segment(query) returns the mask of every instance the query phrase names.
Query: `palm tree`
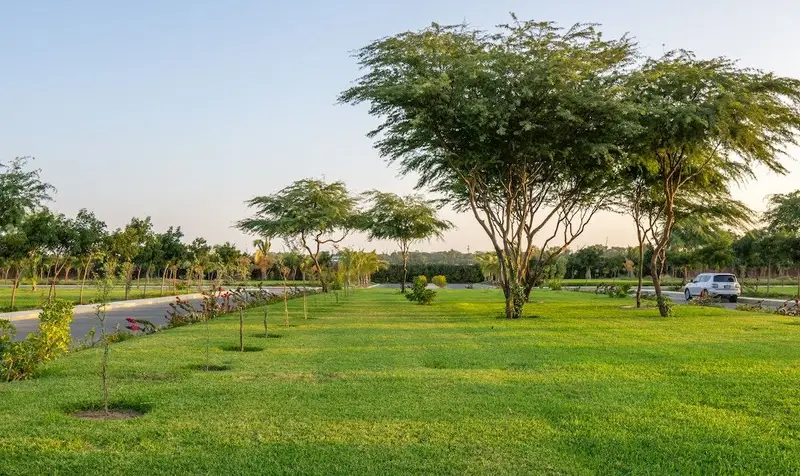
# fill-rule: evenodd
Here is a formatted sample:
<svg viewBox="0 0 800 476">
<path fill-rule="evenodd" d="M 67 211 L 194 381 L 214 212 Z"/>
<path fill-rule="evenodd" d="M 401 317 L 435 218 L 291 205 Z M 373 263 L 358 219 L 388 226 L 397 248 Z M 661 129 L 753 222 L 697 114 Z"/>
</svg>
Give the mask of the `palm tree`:
<svg viewBox="0 0 800 476">
<path fill-rule="evenodd" d="M 257 239 L 253 241 L 253 245 L 256 249 L 253 260 L 254 264 L 261 270 L 262 280 L 266 280 L 268 276 L 267 274 L 269 269 L 274 265 L 275 261 L 274 256 L 270 253 L 271 243 L 267 237 L 263 239 Z"/>
<path fill-rule="evenodd" d="M 485 252 L 483 253 L 476 253 L 475 258 L 481 268 L 482 272 L 488 281 L 492 282 L 496 282 L 497 278 L 500 274 L 500 265 L 496 253 L 490 252 Z"/>
</svg>

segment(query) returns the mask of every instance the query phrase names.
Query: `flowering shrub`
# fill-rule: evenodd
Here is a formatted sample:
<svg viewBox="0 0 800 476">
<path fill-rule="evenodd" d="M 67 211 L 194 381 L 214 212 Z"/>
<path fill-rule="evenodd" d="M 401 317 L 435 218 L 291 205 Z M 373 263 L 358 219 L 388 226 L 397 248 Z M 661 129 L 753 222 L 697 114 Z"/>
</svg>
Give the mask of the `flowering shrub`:
<svg viewBox="0 0 800 476">
<path fill-rule="evenodd" d="M 440 288 L 442 288 L 446 287 L 447 283 L 446 277 L 442 275 L 432 276 L 431 282 L 435 285 Z"/>
<path fill-rule="evenodd" d="M 134 333 L 140 333 L 145 335 L 152 334 L 158 331 L 158 326 L 147 320 L 143 319 L 138 319 L 131 317 L 125 318 L 128 323 L 126 327 L 128 330 Z"/>
</svg>

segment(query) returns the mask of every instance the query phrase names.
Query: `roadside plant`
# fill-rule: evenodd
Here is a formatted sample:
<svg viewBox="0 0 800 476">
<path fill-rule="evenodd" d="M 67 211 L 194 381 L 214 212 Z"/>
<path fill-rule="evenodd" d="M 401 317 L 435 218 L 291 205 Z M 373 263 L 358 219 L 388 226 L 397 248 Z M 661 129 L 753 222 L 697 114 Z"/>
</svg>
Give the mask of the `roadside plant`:
<svg viewBox="0 0 800 476">
<path fill-rule="evenodd" d="M 9 320 L 0 320 L 0 380 L 7 381 L 21 380 L 33 377 L 37 374 L 39 367 L 45 362 L 53 360 L 68 351 L 71 343 L 70 332 L 70 326 L 73 316 L 73 310 L 71 302 L 60 300 L 55 300 L 50 303 L 46 304 L 39 316 L 40 321 L 37 333 L 29 334 L 23 342 L 15 341 L 16 328 Z"/>
<path fill-rule="evenodd" d="M 705 307 L 719 307 L 720 299 L 712 297 L 706 294 L 707 295 L 702 295 L 694 297 L 688 302 L 689 305 Z"/>
<path fill-rule="evenodd" d="M 150 321 L 145 319 L 137 319 L 129 316 L 126 320 L 128 323 L 125 328 L 134 333 L 140 333 L 143 335 L 147 335 L 155 333 L 158 331 L 158 327 Z"/>
<path fill-rule="evenodd" d="M 101 364 L 101 377 L 103 400 L 103 409 L 106 416 L 109 416 L 109 398 L 108 375 L 108 364 L 110 349 L 110 342 L 105 328 L 109 296 L 113 287 L 113 269 L 106 269 L 105 277 L 97 282 L 98 294 L 98 303 L 95 309 L 95 316 L 99 323 L 101 338 L 103 349 Z"/>
<path fill-rule="evenodd" d="M 559 279 L 552 279 L 548 282 L 548 286 L 550 290 L 555 291 L 561 291 L 563 287 L 563 282 Z"/>
</svg>

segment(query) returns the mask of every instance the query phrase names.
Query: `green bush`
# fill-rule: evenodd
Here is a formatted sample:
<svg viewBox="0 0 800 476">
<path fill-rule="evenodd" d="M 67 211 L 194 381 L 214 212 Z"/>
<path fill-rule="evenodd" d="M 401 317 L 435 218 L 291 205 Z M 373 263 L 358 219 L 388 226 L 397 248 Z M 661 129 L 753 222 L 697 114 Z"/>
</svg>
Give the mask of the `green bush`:
<svg viewBox="0 0 800 476">
<path fill-rule="evenodd" d="M 547 285 L 550 290 L 555 291 L 561 291 L 563 287 L 563 282 L 559 279 L 551 279 L 548 283 Z"/>
<path fill-rule="evenodd" d="M 70 332 L 70 326 L 73 316 L 73 308 L 71 302 L 60 300 L 56 300 L 45 305 L 40 315 L 39 331 L 28 335 L 24 341 L 15 342 L 16 328 L 8 320 L 0 320 L 0 380 L 7 381 L 22 380 L 35 376 L 41 364 L 54 359 L 68 351 L 71 343 Z"/>
<path fill-rule="evenodd" d="M 421 275 L 415 279 L 412 290 L 406 294 L 406 297 L 409 301 L 416 302 L 422 305 L 431 304 L 436 295 L 436 292 L 427 288 L 428 281 L 426 277 Z"/>
<path fill-rule="evenodd" d="M 431 282 L 435 285 L 440 288 L 443 288 L 447 286 L 447 280 L 445 276 L 441 275 L 437 275 L 432 278 Z"/>
<path fill-rule="evenodd" d="M 73 319 L 74 311 L 72 302 L 64 300 L 56 300 L 44 305 L 39 317 L 40 321 L 38 333 L 27 336 L 34 345 L 37 360 L 41 362 L 52 360 L 64 353 L 68 352 L 71 344 L 70 325 Z"/>
</svg>

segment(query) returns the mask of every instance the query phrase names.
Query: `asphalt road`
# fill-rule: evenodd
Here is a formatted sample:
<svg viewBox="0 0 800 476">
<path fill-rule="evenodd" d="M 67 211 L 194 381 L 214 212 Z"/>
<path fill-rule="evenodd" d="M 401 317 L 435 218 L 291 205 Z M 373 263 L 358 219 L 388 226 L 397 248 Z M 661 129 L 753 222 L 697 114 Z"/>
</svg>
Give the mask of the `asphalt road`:
<svg viewBox="0 0 800 476">
<path fill-rule="evenodd" d="M 167 312 L 170 308 L 168 303 L 157 303 L 125 308 L 107 310 L 105 328 L 106 332 L 114 332 L 117 328 L 124 329 L 128 325 L 126 318 L 131 317 L 135 318 L 146 319 L 159 326 L 167 323 L 166 316 Z M 74 343 L 82 340 L 88 335 L 92 328 L 96 328 L 96 336 L 100 335 L 100 324 L 96 316 L 90 313 L 75 314 L 71 328 L 71 333 Z M 17 329 L 16 340 L 23 340 L 28 333 L 37 331 L 39 322 L 38 318 L 27 319 L 14 321 L 14 325 Z M 197 307 L 200 303 L 200 299 L 189 300 Z"/>
</svg>

